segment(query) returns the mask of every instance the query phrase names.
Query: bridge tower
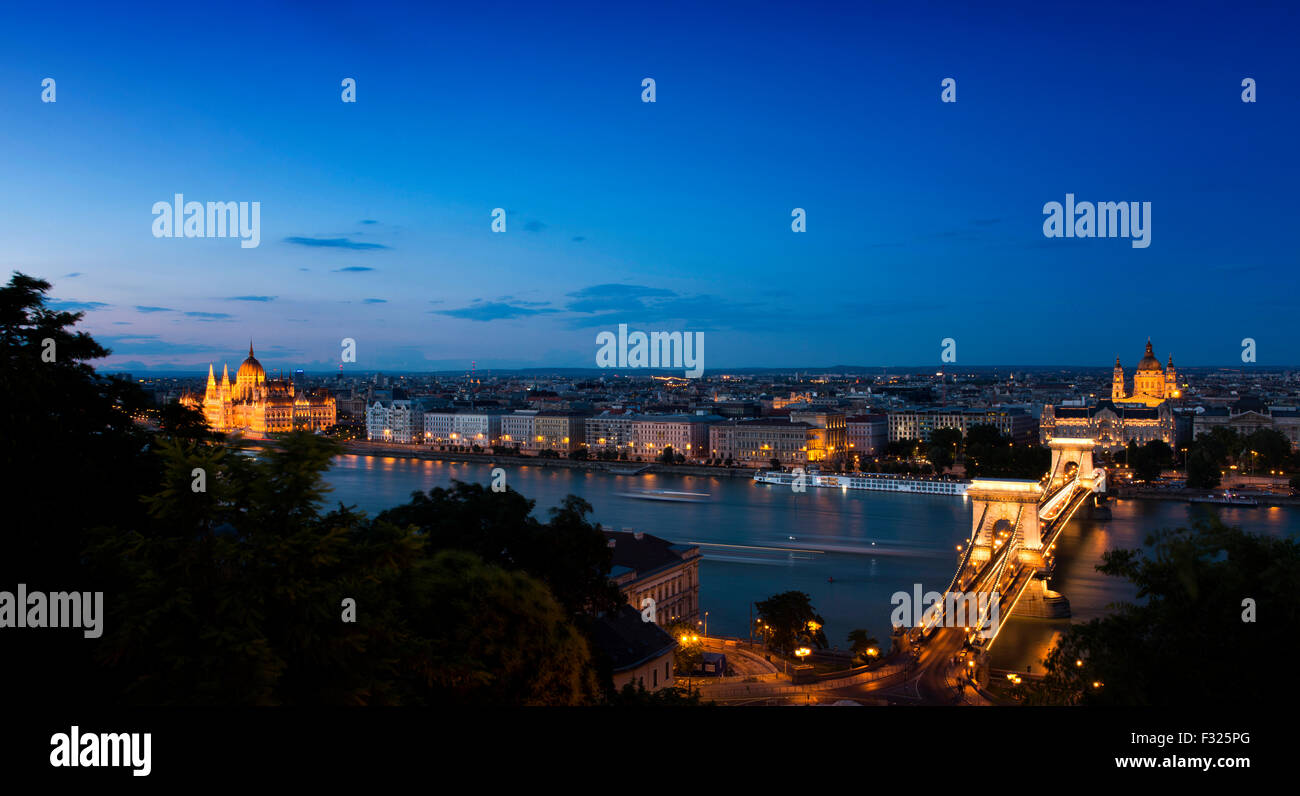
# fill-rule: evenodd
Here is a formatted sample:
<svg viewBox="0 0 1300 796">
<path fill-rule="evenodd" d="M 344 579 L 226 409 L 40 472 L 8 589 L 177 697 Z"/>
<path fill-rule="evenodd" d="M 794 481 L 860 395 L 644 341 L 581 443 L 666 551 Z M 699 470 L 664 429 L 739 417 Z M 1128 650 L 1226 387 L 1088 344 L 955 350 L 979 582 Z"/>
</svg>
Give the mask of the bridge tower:
<svg viewBox="0 0 1300 796">
<path fill-rule="evenodd" d="M 1014 542 L 1019 546 L 1018 560 L 1030 566 L 1040 567 L 1045 565 L 1042 554 L 1041 528 L 1038 507 L 1043 491 L 1041 481 L 1010 479 L 978 479 L 971 482 L 966 495 L 972 502 L 971 565 L 977 566 L 991 558 L 996 547 Z"/>
<path fill-rule="evenodd" d="M 1061 484 L 1068 480 L 1066 473 L 1071 467 L 1076 468 L 1081 484 L 1098 492 L 1105 491 L 1104 470 L 1098 470 L 1094 465 L 1093 454 L 1096 444 L 1094 440 L 1089 438 L 1069 438 L 1061 437 L 1049 440 L 1048 444 L 1052 452 L 1051 467 L 1049 471 L 1051 478 L 1050 488 Z"/>
</svg>

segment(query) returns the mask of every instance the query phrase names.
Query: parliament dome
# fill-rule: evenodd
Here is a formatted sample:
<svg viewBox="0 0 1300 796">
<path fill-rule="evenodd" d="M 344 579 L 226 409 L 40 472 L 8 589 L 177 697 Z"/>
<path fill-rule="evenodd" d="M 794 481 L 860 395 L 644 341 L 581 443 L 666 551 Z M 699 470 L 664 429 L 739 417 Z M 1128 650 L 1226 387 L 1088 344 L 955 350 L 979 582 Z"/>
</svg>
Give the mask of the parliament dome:
<svg viewBox="0 0 1300 796">
<path fill-rule="evenodd" d="M 263 367 L 253 354 L 253 347 L 250 340 L 249 356 L 241 363 L 236 374 L 235 383 L 235 395 L 240 398 L 250 397 L 254 388 L 266 384 L 266 375 Z"/>
</svg>

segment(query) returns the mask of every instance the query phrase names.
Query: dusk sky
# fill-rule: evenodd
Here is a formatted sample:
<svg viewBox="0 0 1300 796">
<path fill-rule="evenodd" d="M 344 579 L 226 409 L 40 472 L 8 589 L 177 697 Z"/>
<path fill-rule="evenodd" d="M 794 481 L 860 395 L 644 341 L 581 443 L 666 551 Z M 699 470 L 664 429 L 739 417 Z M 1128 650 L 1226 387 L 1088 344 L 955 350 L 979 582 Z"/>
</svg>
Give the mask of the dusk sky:
<svg viewBox="0 0 1300 796">
<path fill-rule="evenodd" d="M 1180 366 L 1239 365 L 1242 338 L 1257 340 L 1259 365 L 1296 365 L 1298 132 L 1300 76 L 1297 9 L 1080 3 L 957 9 L 923 4 L 600 3 L 366 4 L 325 9 L 325 4 L 160 4 L 128 21 L 102 5 L 36 5 L 0 13 L 0 266 L 50 279 L 60 306 L 87 310 L 82 326 L 116 352 L 102 367 L 144 371 L 239 363 L 251 337 L 266 368 L 335 369 L 343 337 L 357 340 L 357 370 L 593 366 L 600 330 L 704 331 L 706 373 L 729 367 L 938 364 L 943 337 L 957 340 L 957 365 L 1136 365 L 1148 337 Z M 242 249 L 237 238 L 154 238 L 152 206 L 179 193 L 189 201 L 260 201 L 260 246 Z M 1150 247 L 1134 249 L 1126 238 L 1045 238 L 1043 204 L 1076 200 L 1151 202 Z M 957 103 L 940 102 L 942 79 L 957 80 Z M 341 102 L 342 79 L 357 80 L 357 102 Z M 790 230 L 794 207 L 807 210 L 807 232 Z M 56 79 L 57 102 L 40 101 L 45 77 Z M 1257 81 L 1257 102 L 1241 102 L 1245 77 Z M 495 207 L 507 210 L 507 232 L 491 231 Z M 645 77 L 656 80 L 656 102 L 641 102 Z"/>
</svg>

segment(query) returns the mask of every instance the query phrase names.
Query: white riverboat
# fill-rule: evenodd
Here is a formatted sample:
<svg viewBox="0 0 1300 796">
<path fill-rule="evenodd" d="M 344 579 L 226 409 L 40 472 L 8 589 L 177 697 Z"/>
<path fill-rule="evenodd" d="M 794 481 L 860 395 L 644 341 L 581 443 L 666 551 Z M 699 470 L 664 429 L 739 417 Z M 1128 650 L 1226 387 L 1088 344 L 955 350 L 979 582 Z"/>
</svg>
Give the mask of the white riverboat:
<svg viewBox="0 0 1300 796">
<path fill-rule="evenodd" d="M 933 478 L 884 474 L 860 473 L 824 475 L 814 471 L 803 475 L 804 484 L 816 487 L 891 492 L 964 496 L 969 486 L 969 481 L 944 478 Z M 772 471 L 760 471 L 754 474 L 754 481 L 758 483 L 792 486 L 800 476 L 796 473 Z"/>
</svg>

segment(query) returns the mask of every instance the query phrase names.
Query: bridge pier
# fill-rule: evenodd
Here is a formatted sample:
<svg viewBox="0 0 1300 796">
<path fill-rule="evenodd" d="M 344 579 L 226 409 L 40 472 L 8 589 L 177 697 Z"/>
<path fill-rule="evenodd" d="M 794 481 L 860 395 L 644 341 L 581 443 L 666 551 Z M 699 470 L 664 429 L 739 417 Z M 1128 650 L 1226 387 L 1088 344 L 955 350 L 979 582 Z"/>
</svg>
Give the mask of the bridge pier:
<svg viewBox="0 0 1300 796">
<path fill-rule="evenodd" d="M 1036 576 L 1026 589 L 1016 606 L 1017 615 L 1034 618 L 1061 619 L 1071 617 L 1071 611 L 1068 599 L 1059 593 L 1048 589 L 1048 578 Z"/>
<path fill-rule="evenodd" d="M 1089 518 L 1102 521 L 1112 519 L 1111 508 L 1105 492 L 1094 494 L 1089 506 Z"/>
</svg>

